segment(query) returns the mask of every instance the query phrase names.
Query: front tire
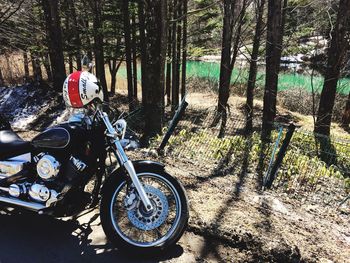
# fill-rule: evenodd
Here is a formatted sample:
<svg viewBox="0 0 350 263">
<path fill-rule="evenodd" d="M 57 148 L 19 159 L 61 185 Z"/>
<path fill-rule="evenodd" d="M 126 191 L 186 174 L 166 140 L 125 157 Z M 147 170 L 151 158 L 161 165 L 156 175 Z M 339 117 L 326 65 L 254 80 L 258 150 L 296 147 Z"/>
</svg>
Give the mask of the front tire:
<svg viewBox="0 0 350 263">
<path fill-rule="evenodd" d="M 147 213 L 142 209 L 143 205 L 141 201 L 136 202 L 129 210 L 125 207 L 125 199 L 128 193 L 128 189 L 125 178 L 114 176 L 110 178 L 104 187 L 102 194 L 100 213 L 101 221 L 103 229 L 108 239 L 116 246 L 132 253 L 136 250 L 143 253 L 158 253 L 175 244 L 181 237 L 184 232 L 188 222 L 189 215 L 188 200 L 183 186 L 174 178 L 164 171 L 138 169 L 136 172 L 147 193 L 152 200 L 154 209 L 159 209 Z"/>
</svg>

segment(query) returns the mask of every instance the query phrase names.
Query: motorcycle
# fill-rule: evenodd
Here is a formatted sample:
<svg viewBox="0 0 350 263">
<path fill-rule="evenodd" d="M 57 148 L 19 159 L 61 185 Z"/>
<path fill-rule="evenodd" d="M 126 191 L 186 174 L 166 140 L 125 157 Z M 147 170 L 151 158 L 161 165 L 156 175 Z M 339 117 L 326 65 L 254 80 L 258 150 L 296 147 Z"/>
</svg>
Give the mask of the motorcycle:
<svg viewBox="0 0 350 263">
<path fill-rule="evenodd" d="M 72 116 L 68 121 L 49 128 L 36 136 L 30 141 L 24 141 L 14 132 L 8 128 L 0 130 L 0 205 L 17 209 L 29 210 L 42 215 L 49 215 L 57 218 L 76 215 L 84 211 L 89 207 L 94 207 L 99 204 L 100 217 L 103 229 L 108 240 L 116 246 L 133 252 L 136 250 L 147 253 L 157 253 L 175 244 L 182 237 L 188 222 L 189 214 L 188 201 L 184 188 L 179 181 L 166 172 L 164 165 L 158 162 L 146 160 L 131 161 L 128 157 L 125 150 L 128 145 L 128 141 L 125 137 L 127 122 L 123 119 L 113 119 L 107 106 L 100 101 L 94 100 L 83 108 L 81 112 Z M 105 165 L 108 154 L 113 154 L 118 163 L 112 172 L 106 173 L 111 167 Z"/>
</svg>

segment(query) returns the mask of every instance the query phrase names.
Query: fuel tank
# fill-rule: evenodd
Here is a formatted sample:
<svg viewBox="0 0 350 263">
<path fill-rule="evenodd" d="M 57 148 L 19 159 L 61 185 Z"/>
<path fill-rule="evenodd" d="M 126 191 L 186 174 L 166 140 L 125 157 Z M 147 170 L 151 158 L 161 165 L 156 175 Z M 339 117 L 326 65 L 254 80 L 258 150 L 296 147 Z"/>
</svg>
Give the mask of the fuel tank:
<svg viewBox="0 0 350 263">
<path fill-rule="evenodd" d="M 57 150 L 67 150 L 74 147 L 77 147 L 88 140 L 88 131 L 78 124 L 74 123 L 65 123 L 57 126 L 52 127 L 46 130 L 35 137 L 31 142 L 34 147 L 38 149 Z"/>
</svg>

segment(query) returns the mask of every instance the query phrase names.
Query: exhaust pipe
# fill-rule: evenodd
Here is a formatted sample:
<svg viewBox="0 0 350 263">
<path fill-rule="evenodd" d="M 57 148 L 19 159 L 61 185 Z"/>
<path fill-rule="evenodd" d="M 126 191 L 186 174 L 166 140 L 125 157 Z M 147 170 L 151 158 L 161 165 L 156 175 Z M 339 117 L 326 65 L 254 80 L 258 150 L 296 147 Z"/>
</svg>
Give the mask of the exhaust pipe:
<svg viewBox="0 0 350 263">
<path fill-rule="evenodd" d="M 47 207 L 46 206 L 41 204 L 25 201 L 20 200 L 18 199 L 6 197 L 0 196 L 0 202 L 3 202 L 9 204 L 18 206 L 23 207 L 30 210 L 34 211 L 38 211 L 43 209 Z"/>
</svg>

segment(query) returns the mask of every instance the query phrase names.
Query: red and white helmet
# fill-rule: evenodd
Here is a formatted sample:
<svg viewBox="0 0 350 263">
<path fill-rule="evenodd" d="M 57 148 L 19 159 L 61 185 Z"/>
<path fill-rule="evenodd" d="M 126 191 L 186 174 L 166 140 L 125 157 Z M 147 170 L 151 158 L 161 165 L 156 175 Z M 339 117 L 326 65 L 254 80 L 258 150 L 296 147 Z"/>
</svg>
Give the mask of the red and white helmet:
<svg viewBox="0 0 350 263">
<path fill-rule="evenodd" d="M 78 71 L 69 75 L 64 82 L 63 87 L 63 97 L 66 104 L 74 108 L 81 108 L 85 106 L 91 102 L 96 99 L 103 101 L 103 92 L 100 86 L 96 77 L 92 74 L 88 72 L 84 71 Z"/>
</svg>

